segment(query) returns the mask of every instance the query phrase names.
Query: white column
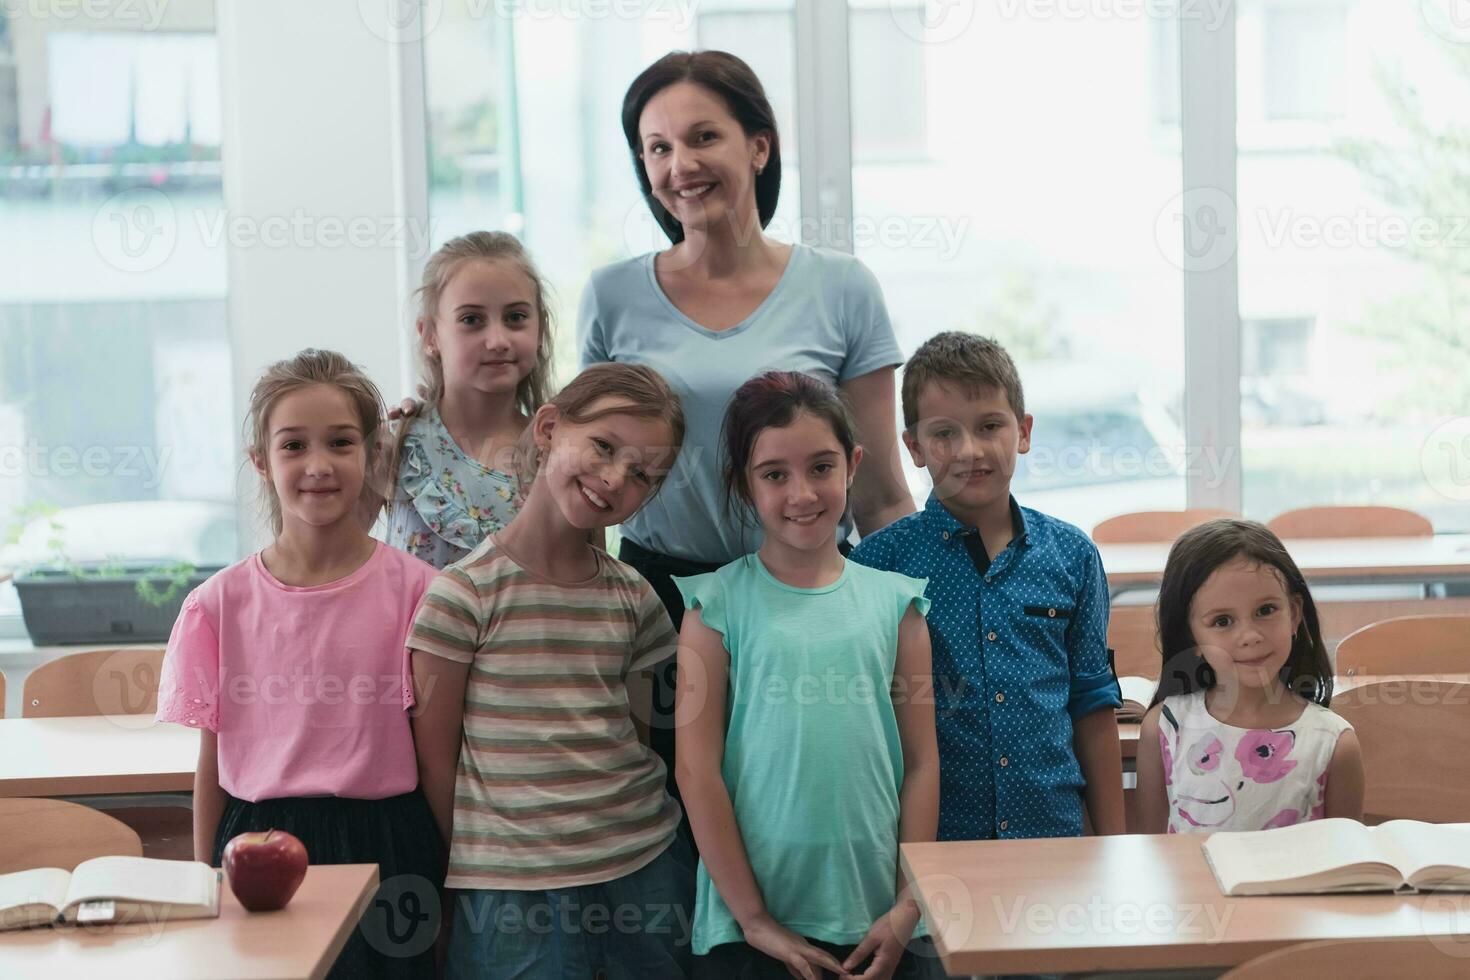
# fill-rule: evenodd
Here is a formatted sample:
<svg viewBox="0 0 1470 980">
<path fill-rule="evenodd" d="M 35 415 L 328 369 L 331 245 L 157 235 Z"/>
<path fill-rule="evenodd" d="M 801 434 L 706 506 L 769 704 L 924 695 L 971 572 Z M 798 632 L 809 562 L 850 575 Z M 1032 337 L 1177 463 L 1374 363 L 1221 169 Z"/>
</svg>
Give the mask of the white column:
<svg viewBox="0 0 1470 980">
<path fill-rule="evenodd" d="M 1187 506 L 1240 510 L 1242 506 L 1240 443 L 1240 326 L 1238 280 L 1238 217 L 1236 201 L 1236 110 L 1235 13 L 1233 0 L 1226 0 L 1218 17 L 1180 16 L 1183 193 L 1181 231 L 1183 238 L 1185 354 L 1185 429 L 1187 445 L 1213 455 L 1218 465 L 1193 465 L 1187 480 Z"/>
<path fill-rule="evenodd" d="M 402 394 L 406 371 L 402 335 L 408 328 L 405 290 L 415 265 L 428 250 L 424 190 L 408 186 L 423 181 L 422 125 L 405 126 L 404 101 L 422 97 L 416 54 L 405 64 L 401 47 L 419 43 L 421 6 L 364 0 L 359 3 L 301 3 L 296 0 L 217 0 L 224 129 L 222 143 L 229 312 L 236 418 L 243 419 L 252 385 L 264 365 L 308 347 L 337 349 L 365 368 L 391 402 Z M 242 546 L 250 548 L 262 539 L 254 518 L 255 482 L 248 469 L 241 480 Z M 389 20 L 406 10 L 413 19 L 401 24 Z"/>
</svg>

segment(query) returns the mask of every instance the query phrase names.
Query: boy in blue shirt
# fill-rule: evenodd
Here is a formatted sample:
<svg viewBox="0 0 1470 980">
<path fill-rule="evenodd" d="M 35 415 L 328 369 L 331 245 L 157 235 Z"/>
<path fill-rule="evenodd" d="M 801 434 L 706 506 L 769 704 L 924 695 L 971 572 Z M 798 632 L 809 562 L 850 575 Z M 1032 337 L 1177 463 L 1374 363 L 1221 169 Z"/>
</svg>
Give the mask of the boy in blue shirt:
<svg viewBox="0 0 1470 980">
<path fill-rule="evenodd" d="M 1086 811 L 1096 834 L 1124 833 L 1120 751 L 1114 710 L 1120 703 L 1106 644 L 1109 595 L 1098 551 L 1086 534 L 1070 524 L 1017 504 L 1009 489 L 1018 454 L 1028 452 L 1033 418 L 1025 413 L 1021 383 L 1012 359 L 996 342 L 974 335 L 946 331 L 926 341 L 905 365 L 902 378 L 903 440 L 915 464 L 927 468 L 935 486 L 924 508 L 863 539 L 850 558 L 866 565 L 928 580 L 935 702 L 941 765 L 939 840 L 1080 836 Z"/>
</svg>

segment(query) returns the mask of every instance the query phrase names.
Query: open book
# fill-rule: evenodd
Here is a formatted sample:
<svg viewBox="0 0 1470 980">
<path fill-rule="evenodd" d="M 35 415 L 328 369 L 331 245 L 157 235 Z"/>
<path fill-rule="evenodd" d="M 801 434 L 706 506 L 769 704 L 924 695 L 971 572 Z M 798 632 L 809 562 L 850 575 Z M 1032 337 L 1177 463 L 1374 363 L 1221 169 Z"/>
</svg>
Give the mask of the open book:
<svg viewBox="0 0 1470 980">
<path fill-rule="evenodd" d="M 1470 824 L 1435 824 L 1399 819 L 1371 828 L 1351 819 L 1335 818 L 1256 832 L 1217 832 L 1204 841 L 1203 853 L 1225 895 L 1301 894 L 1370 891 L 1470 891 Z"/>
<path fill-rule="evenodd" d="M 1118 722 L 1140 723 L 1153 696 L 1158 683 L 1156 679 L 1137 676 L 1124 676 L 1117 678 L 1123 704 L 1114 711 Z"/>
<path fill-rule="evenodd" d="M 66 923 L 126 923 L 136 919 L 153 922 L 169 919 L 210 918 L 219 916 L 220 873 L 203 863 L 108 855 L 83 862 L 70 872 L 57 868 L 39 868 L 0 876 L 0 931 Z"/>
</svg>

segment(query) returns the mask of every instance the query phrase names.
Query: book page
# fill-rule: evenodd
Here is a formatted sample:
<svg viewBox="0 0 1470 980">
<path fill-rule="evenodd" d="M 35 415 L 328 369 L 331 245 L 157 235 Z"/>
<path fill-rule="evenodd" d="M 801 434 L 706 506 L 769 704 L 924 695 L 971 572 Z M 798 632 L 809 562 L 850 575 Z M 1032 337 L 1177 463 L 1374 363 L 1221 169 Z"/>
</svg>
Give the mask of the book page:
<svg viewBox="0 0 1470 980">
<path fill-rule="evenodd" d="M 1264 831 L 1214 833 L 1202 846 L 1224 893 L 1241 894 L 1241 888 L 1262 891 L 1252 886 L 1326 876 L 1335 879 L 1342 877 L 1330 873 L 1351 868 L 1360 868 L 1368 874 L 1345 876 L 1356 885 L 1361 880 L 1374 882 L 1383 877 L 1382 887 L 1393 888 L 1400 884 L 1398 876 L 1387 864 L 1370 831 L 1355 820 L 1334 818 Z"/>
<path fill-rule="evenodd" d="M 215 880 L 215 871 L 201 862 L 165 860 L 134 857 L 108 856 L 89 860 L 78 865 L 73 873 L 65 904 L 69 906 L 77 902 L 104 899 L 162 905 L 207 906 L 211 900 L 211 885 Z"/>
<path fill-rule="evenodd" d="M 43 924 L 37 920 L 42 914 L 27 906 L 45 905 L 52 910 L 43 918 L 49 922 L 65 903 L 70 873 L 59 868 L 39 868 L 0 876 L 0 931 Z"/>
<path fill-rule="evenodd" d="M 1379 839 L 1380 850 L 1391 857 L 1409 883 L 1419 888 L 1451 886 L 1458 890 L 1470 890 L 1470 824 L 1433 824 L 1410 820 L 1387 821 L 1371 831 Z"/>
</svg>

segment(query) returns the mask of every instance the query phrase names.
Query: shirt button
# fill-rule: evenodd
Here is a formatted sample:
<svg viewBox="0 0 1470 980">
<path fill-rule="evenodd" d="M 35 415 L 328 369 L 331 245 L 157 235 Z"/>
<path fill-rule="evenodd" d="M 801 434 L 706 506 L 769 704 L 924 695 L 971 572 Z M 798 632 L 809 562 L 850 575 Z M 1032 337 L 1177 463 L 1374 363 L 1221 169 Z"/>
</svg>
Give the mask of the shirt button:
<svg viewBox="0 0 1470 980">
<path fill-rule="evenodd" d="M 947 541 L 950 537 L 950 534 L 947 530 L 942 533 L 942 539 Z"/>
<path fill-rule="evenodd" d="M 995 700 L 998 704 L 1004 702 L 1005 698 L 1003 692 L 997 692 L 995 696 Z"/>
<path fill-rule="evenodd" d="M 987 639 L 992 642 L 997 639 L 997 635 L 994 631 L 990 631 L 987 635 Z"/>
<path fill-rule="evenodd" d="M 1008 821 L 1002 820 L 999 825 L 999 829 L 1002 831 L 1008 830 Z"/>
<path fill-rule="evenodd" d="M 1055 618 L 1057 613 L 1055 608 L 1048 608 L 1048 617 Z"/>
<path fill-rule="evenodd" d="M 984 576 L 984 581 L 988 584 L 991 580 L 991 576 L 988 574 Z"/>
<path fill-rule="evenodd" d="M 999 760 L 999 764 L 1002 768 L 1008 766 L 1008 761 L 1007 757 L 1001 757 Z"/>
</svg>

